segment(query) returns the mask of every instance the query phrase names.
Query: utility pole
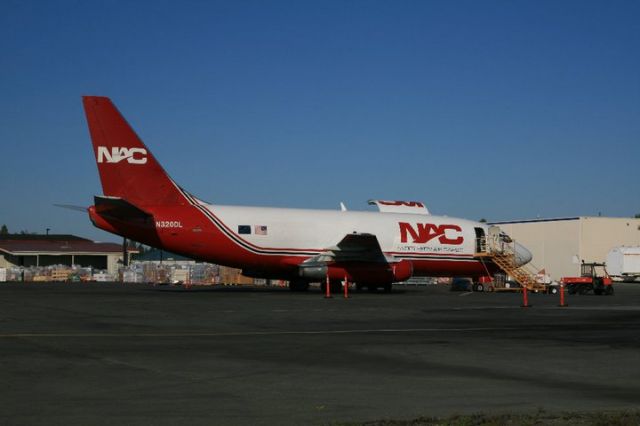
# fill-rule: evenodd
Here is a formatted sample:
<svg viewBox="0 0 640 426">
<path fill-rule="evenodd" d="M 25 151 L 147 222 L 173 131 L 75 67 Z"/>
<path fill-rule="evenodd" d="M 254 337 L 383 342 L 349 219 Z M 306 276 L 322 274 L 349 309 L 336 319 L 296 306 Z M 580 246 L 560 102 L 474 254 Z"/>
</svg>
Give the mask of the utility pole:
<svg viewBox="0 0 640 426">
<path fill-rule="evenodd" d="M 123 267 L 128 267 L 129 263 L 128 253 L 127 240 L 126 238 L 123 238 L 123 243 L 122 247 L 123 253 Z"/>
</svg>

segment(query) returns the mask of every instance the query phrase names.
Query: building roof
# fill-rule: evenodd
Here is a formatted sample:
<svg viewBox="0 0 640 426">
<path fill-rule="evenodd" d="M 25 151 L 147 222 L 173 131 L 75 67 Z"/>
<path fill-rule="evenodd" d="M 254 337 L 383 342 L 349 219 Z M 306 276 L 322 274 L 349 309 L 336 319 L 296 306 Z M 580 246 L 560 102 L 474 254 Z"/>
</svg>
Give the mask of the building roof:
<svg viewBox="0 0 640 426">
<path fill-rule="evenodd" d="M 491 225 L 510 224 L 525 223 L 546 222 L 563 221 L 578 220 L 582 217 L 563 217 L 559 218 L 546 218 L 528 219 L 522 220 L 502 221 L 490 222 L 487 224 Z"/>
<path fill-rule="evenodd" d="M 582 219 L 617 220 L 638 220 L 638 218 L 621 217 L 599 216 L 579 216 L 575 217 L 570 217 L 548 218 L 525 219 L 523 220 L 499 221 L 487 223 L 490 225 L 513 224 L 545 222 L 568 221 L 578 220 Z"/>
<path fill-rule="evenodd" d="M 64 234 L 58 235 L 26 235 L 6 235 L 0 236 L 0 252 L 4 252 L 13 255 L 59 254 L 101 254 L 122 253 L 122 245 L 115 243 L 96 242 L 77 236 Z M 129 248 L 129 252 L 137 252 L 137 250 Z"/>
<path fill-rule="evenodd" d="M 88 239 L 73 235 L 69 234 L 31 234 L 25 233 L 27 234 L 8 234 L 0 235 L 0 241 L 7 240 L 75 240 L 90 241 Z"/>
</svg>

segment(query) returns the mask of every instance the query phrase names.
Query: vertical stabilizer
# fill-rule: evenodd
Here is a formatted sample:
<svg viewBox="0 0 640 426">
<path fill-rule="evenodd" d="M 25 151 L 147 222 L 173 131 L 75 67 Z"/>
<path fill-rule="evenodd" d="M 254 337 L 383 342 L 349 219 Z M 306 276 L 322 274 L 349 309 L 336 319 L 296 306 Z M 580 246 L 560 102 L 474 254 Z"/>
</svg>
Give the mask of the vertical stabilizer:
<svg viewBox="0 0 640 426">
<path fill-rule="evenodd" d="M 83 102 L 91 137 L 104 195 L 114 197 L 120 197 L 138 206 L 153 205 L 168 205 L 184 203 L 184 198 L 174 183 L 114 105 L 108 97 L 84 96 Z"/>
</svg>

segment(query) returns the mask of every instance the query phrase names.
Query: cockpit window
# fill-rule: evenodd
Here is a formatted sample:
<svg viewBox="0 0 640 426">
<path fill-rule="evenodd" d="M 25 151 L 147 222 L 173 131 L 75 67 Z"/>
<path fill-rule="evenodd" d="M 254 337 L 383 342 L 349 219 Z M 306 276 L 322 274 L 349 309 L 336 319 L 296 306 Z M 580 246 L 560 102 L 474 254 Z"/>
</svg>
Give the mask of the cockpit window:
<svg viewBox="0 0 640 426">
<path fill-rule="evenodd" d="M 251 234 L 251 226 L 249 225 L 239 225 L 238 228 L 238 234 Z"/>
</svg>

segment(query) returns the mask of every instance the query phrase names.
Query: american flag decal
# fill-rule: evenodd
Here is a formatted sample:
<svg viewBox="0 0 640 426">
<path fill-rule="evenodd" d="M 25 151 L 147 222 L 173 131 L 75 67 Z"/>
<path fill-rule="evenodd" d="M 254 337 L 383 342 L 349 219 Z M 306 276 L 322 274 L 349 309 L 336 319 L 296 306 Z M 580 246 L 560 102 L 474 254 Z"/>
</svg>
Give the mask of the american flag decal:
<svg viewBox="0 0 640 426">
<path fill-rule="evenodd" d="M 267 226 L 257 225 L 254 228 L 254 234 L 257 235 L 267 235 Z"/>
</svg>

